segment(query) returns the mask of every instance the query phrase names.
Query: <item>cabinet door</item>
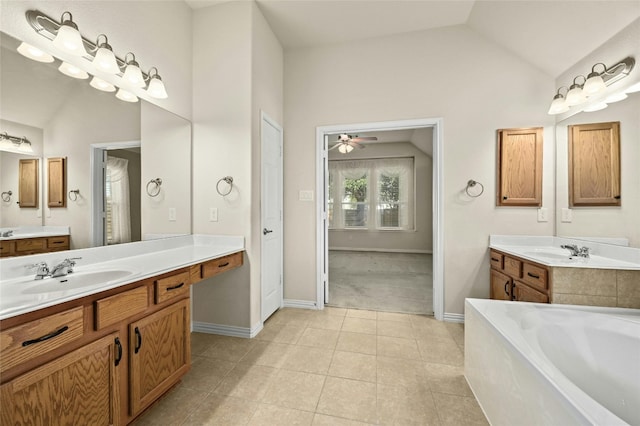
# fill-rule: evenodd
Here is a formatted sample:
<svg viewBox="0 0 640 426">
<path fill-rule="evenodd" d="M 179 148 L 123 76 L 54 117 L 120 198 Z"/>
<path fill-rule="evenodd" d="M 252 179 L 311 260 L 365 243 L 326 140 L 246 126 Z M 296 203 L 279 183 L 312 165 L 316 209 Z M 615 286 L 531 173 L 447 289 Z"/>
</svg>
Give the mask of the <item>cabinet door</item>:
<svg viewBox="0 0 640 426">
<path fill-rule="evenodd" d="M 512 300 L 512 279 L 508 276 L 502 273 L 492 269 L 490 279 L 490 298 L 500 300 Z"/>
<path fill-rule="evenodd" d="M 123 350 L 117 334 L 113 333 L 33 370 L 1 386 L 1 424 L 29 424 L 50 425 L 54 424 L 75 425 L 116 425 L 120 423 L 119 370 L 123 367 L 118 365 Z"/>
<path fill-rule="evenodd" d="M 526 302 L 546 303 L 550 302 L 549 301 L 548 295 L 536 290 L 521 282 L 516 281 L 513 286 L 514 300 Z"/>
<path fill-rule="evenodd" d="M 183 300 L 138 321 L 129 325 L 130 353 L 130 415 L 136 415 L 179 380 L 182 375 L 187 372 L 190 367 L 190 325 L 189 298 Z"/>
<path fill-rule="evenodd" d="M 620 123 L 616 122 L 577 125 L 569 126 L 569 200 L 570 206 L 621 206 L 620 179 Z"/>
<path fill-rule="evenodd" d="M 543 127 L 537 128 L 515 129 L 504 129 L 498 130 L 498 181 L 497 206 L 542 206 L 542 177 Z"/>
<path fill-rule="evenodd" d="M 38 194 L 38 189 L 39 159 L 19 159 L 19 199 L 18 203 L 21 208 L 37 208 L 39 199 Z"/>
<path fill-rule="evenodd" d="M 48 207 L 66 207 L 66 158 L 61 157 L 59 158 L 47 158 L 48 182 Z"/>
</svg>

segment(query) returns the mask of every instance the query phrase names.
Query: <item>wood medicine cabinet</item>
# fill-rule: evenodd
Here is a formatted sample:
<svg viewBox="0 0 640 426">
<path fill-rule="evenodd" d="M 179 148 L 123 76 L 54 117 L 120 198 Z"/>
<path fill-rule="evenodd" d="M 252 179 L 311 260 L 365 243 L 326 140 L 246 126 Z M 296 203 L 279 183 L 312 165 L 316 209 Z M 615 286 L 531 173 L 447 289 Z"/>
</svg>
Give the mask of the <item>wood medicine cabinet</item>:
<svg viewBox="0 0 640 426">
<path fill-rule="evenodd" d="M 47 158 L 48 184 L 47 188 L 48 192 L 48 207 L 52 208 L 57 207 L 66 207 L 66 158 L 62 157 L 56 158 Z"/>
<path fill-rule="evenodd" d="M 621 206 L 620 177 L 620 122 L 601 123 L 585 124 L 568 126 L 569 190 L 569 203 L 570 207 L 579 206 Z"/>
<path fill-rule="evenodd" d="M 498 129 L 498 168 L 497 175 L 498 185 L 496 206 L 542 206 L 542 180 L 543 130 L 542 126 L 533 128 Z"/>
<path fill-rule="evenodd" d="M 21 208 L 38 208 L 38 199 L 39 163 L 39 159 L 19 159 L 19 181 L 18 185 L 19 189 L 19 199 L 18 203 Z"/>
</svg>

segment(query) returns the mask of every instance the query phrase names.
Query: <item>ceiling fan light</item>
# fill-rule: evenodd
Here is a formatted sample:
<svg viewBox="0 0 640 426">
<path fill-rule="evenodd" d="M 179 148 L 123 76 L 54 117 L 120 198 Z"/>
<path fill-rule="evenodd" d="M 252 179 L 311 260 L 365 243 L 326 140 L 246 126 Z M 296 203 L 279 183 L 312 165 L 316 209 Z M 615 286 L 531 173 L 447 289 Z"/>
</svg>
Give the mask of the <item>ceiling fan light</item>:
<svg viewBox="0 0 640 426">
<path fill-rule="evenodd" d="M 87 79 L 89 76 L 87 72 L 64 61 L 58 68 L 59 71 L 68 76 L 73 78 L 80 79 Z"/>
<path fill-rule="evenodd" d="M 117 98 L 126 102 L 130 102 L 133 103 L 138 102 L 138 97 L 133 94 L 132 93 L 127 91 L 120 88 L 117 93 L 116 96 Z"/>
<path fill-rule="evenodd" d="M 50 63 L 54 61 L 54 57 L 47 53 L 29 44 L 24 42 L 22 42 L 17 49 L 20 54 L 30 59 L 40 62 L 46 63 Z"/>
<path fill-rule="evenodd" d="M 600 74 L 596 72 L 593 72 L 589 74 L 587 79 L 584 85 L 583 90 L 587 96 L 590 96 L 600 92 L 606 88 L 606 85 Z"/>
<path fill-rule="evenodd" d="M 71 13 L 67 12 L 64 12 L 61 19 L 62 22 L 53 41 L 54 46 L 61 50 L 74 55 L 79 56 L 86 54 L 82 37 L 79 32 L 77 25 L 73 22 Z M 69 20 L 64 20 L 65 14 L 68 14 Z"/>
<path fill-rule="evenodd" d="M 106 92 L 113 92 L 116 90 L 115 86 L 106 81 L 94 76 L 90 83 L 91 86 L 98 90 L 100 90 Z"/>
</svg>

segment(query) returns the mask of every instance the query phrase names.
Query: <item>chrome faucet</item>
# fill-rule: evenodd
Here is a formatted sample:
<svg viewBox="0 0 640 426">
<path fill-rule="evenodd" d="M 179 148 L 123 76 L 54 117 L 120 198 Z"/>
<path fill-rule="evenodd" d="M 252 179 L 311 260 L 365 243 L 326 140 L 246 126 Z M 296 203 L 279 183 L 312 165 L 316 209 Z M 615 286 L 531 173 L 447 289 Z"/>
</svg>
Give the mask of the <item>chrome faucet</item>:
<svg viewBox="0 0 640 426">
<path fill-rule="evenodd" d="M 589 254 L 590 248 L 584 246 L 580 248 L 578 254 L 579 257 L 588 258 L 590 257 L 590 252 Z"/>
<path fill-rule="evenodd" d="M 36 271 L 36 275 L 34 279 L 35 280 L 41 280 L 45 277 L 49 276 L 49 268 L 46 262 L 40 262 L 35 264 L 27 265 L 27 268 L 37 268 Z"/>
<path fill-rule="evenodd" d="M 57 265 L 51 269 L 50 274 L 52 278 L 63 276 L 73 272 L 73 268 L 76 264 L 75 260 L 81 259 L 81 256 L 76 258 L 69 258 L 65 259 Z"/>
<path fill-rule="evenodd" d="M 561 245 L 562 250 L 563 249 L 566 249 L 570 251 L 570 256 L 578 256 L 579 254 L 579 250 L 577 246 L 578 245 L 568 244 L 564 244 L 566 245 Z"/>
</svg>

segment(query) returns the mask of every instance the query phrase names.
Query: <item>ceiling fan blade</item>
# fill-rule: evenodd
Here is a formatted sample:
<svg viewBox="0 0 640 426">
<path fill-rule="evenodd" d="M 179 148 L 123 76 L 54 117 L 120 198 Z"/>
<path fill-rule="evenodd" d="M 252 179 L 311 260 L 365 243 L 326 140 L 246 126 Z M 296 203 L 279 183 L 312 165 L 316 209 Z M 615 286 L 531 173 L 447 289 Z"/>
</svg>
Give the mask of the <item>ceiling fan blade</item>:
<svg viewBox="0 0 640 426">
<path fill-rule="evenodd" d="M 362 149 L 366 147 L 365 146 L 358 143 L 353 140 L 352 140 L 348 143 L 352 146 L 356 148 Z"/>
<path fill-rule="evenodd" d="M 335 149 L 336 149 L 342 144 L 338 143 L 336 144 L 327 150 L 330 150 L 328 151 Z"/>
<path fill-rule="evenodd" d="M 356 142 L 365 141 L 376 141 L 377 139 L 377 137 L 355 137 L 350 140 Z"/>
</svg>

